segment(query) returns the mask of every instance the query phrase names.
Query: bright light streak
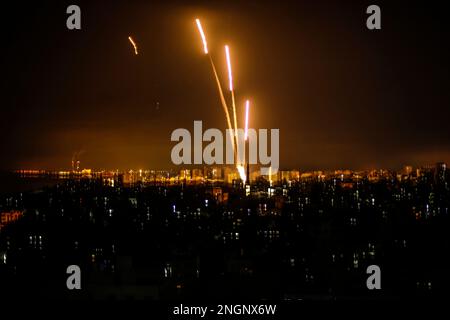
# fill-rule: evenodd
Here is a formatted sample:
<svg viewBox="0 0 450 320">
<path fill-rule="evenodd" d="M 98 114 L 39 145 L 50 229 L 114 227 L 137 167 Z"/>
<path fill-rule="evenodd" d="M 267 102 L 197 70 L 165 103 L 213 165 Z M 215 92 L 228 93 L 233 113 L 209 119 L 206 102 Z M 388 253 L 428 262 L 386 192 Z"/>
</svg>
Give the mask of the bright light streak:
<svg viewBox="0 0 450 320">
<path fill-rule="evenodd" d="M 237 117 L 235 101 L 233 86 L 233 81 L 231 63 L 230 54 L 228 45 L 225 45 L 225 50 L 227 66 L 228 71 L 229 85 L 229 89 L 231 93 L 232 101 L 233 118 L 234 122 L 234 129 L 236 140 L 237 138 L 238 133 L 237 122 Z"/>
<path fill-rule="evenodd" d="M 229 86 L 229 90 L 232 91 L 233 91 L 233 84 L 232 73 L 230 57 L 229 49 L 228 45 L 225 45 L 225 49 L 227 65 L 228 70 Z"/>
<path fill-rule="evenodd" d="M 208 50 L 206 38 L 200 21 L 199 19 L 196 19 L 196 24 L 202 40 L 204 48 L 204 53 L 208 55 L 210 59 L 211 66 L 214 74 L 218 89 L 221 102 L 223 108 L 225 113 L 227 123 L 229 130 L 230 137 L 232 141 L 233 150 L 235 153 L 235 141 L 234 141 L 232 132 L 233 132 L 227 105 L 225 100 L 220 82 L 215 66 L 212 59 L 211 55 L 208 54 Z"/>
<path fill-rule="evenodd" d="M 217 72 L 211 56 L 209 55 L 211 65 L 216 81 L 222 106 L 225 113 L 227 123 L 229 130 L 230 137 L 232 142 L 233 151 L 235 152 L 235 142 L 233 138 L 232 128 L 231 123 L 230 116 L 229 114 L 227 105 L 224 97 L 223 92 Z"/>
<path fill-rule="evenodd" d="M 246 177 L 245 170 L 244 166 L 240 165 L 237 165 L 237 169 L 240 177 L 243 182 L 245 183 L 246 181 Z"/>
<path fill-rule="evenodd" d="M 234 91 L 235 90 L 231 91 L 232 101 L 232 108 L 233 112 L 234 124 L 235 136 L 237 140 L 238 135 L 237 118 L 236 107 L 235 100 Z M 237 141 L 236 142 L 237 144 Z"/>
<path fill-rule="evenodd" d="M 246 100 L 245 111 L 245 126 L 244 137 L 246 141 L 248 138 L 248 131 L 249 113 L 249 108 L 250 104 L 249 100 Z"/>
<path fill-rule="evenodd" d="M 270 187 L 272 186 L 272 169 L 273 168 L 269 167 L 269 173 L 268 175 Z"/>
<path fill-rule="evenodd" d="M 208 50 L 206 38 L 204 33 L 203 30 L 201 23 L 199 19 L 196 19 L 196 21 L 197 27 L 201 36 L 204 48 L 204 53 L 207 54 L 208 54 Z"/>
<path fill-rule="evenodd" d="M 135 42 L 134 41 L 130 35 L 128 38 L 134 49 L 136 55 L 138 55 L 137 46 Z"/>
</svg>

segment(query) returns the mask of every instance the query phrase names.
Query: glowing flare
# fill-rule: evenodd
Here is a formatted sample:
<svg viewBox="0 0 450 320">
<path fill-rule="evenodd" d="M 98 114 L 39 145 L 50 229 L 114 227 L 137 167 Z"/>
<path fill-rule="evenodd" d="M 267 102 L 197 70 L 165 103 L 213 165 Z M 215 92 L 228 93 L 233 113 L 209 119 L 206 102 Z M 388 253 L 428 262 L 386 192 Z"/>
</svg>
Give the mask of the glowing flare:
<svg viewBox="0 0 450 320">
<path fill-rule="evenodd" d="M 246 181 L 246 176 L 244 166 L 240 165 L 237 165 L 237 169 L 240 177 L 243 182 L 245 183 Z"/>
<path fill-rule="evenodd" d="M 245 126 L 244 137 L 246 141 L 248 138 L 248 129 L 249 113 L 249 107 L 250 103 L 249 100 L 246 100 L 245 115 Z"/>
<path fill-rule="evenodd" d="M 229 83 L 229 90 L 232 91 L 233 91 L 233 85 L 232 74 L 231 63 L 230 58 L 229 49 L 228 45 L 225 45 L 226 60 L 227 64 L 228 71 Z"/>
<path fill-rule="evenodd" d="M 208 50 L 206 38 L 204 33 L 202 27 L 201 23 L 199 19 L 196 19 L 197 28 L 198 28 L 200 35 L 201 36 L 204 48 L 204 53 L 207 54 L 208 54 Z"/>
<path fill-rule="evenodd" d="M 128 38 L 134 49 L 136 55 L 138 55 L 137 46 L 135 42 L 134 41 L 130 35 Z"/>
</svg>

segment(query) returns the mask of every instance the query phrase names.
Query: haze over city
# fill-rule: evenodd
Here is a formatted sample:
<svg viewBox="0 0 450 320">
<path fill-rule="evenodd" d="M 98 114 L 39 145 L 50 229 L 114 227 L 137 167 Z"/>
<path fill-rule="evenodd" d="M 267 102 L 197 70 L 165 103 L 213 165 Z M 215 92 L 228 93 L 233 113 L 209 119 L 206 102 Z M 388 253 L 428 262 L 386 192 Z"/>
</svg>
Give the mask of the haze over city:
<svg viewBox="0 0 450 320">
<path fill-rule="evenodd" d="M 417 166 L 450 161 L 450 133 L 447 127 L 450 95 L 446 81 L 449 69 L 446 21 L 444 11 L 431 6 L 419 6 L 403 1 L 385 5 L 383 12 L 383 28 L 375 33 L 365 27 L 365 6 L 327 1 L 316 4 L 297 2 L 274 3 L 255 1 L 186 4 L 182 1 L 165 4 L 137 2 L 107 5 L 82 1 L 82 30 L 72 31 L 65 27 L 65 3 L 12 4 L 2 22 L 3 39 L 8 44 L 2 51 L 2 85 L 7 94 L 3 95 L 1 125 L 1 145 L 6 154 L 0 160 L 0 169 L 69 169 L 72 155 L 79 152 L 83 167 L 114 169 L 142 168 L 165 169 L 175 168 L 170 160 L 170 133 L 177 128 L 192 129 L 193 120 L 202 120 L 207 127 L 225 129 L 226 125 L 208 59 L 204 57 L 194 18 L 200 18 L 207 32 L 211 54 L 214 58 L 222 83 L 226 84 L 226 65 L 223 56 L 223 44 L 229 44 L 232 51 L 238 117 L 242 124 L 245 96 L 252 100 L 251 128 L 280 128 L 280 168 L 308 170 L 348 168 L 352 169 L 401 168 L 405 165 Z M 131 35 L 140 50 L 136 56 L 127 39 Z"/>
</svg>

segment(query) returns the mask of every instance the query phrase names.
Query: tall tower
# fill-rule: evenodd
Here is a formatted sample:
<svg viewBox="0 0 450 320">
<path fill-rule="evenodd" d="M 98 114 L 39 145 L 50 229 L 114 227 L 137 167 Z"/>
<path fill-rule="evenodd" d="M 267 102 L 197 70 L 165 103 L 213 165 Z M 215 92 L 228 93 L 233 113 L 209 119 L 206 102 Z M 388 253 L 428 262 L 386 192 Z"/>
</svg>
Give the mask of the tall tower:
<svg viewBox="0 0 450 320">
<path fill-rule="evenodd" d="M 79 153 L 77 152 L 75 152 L 72 157 L 71 165 L 72 169 L 72 172 L 79 172 L 80 170 L 80 166 Z"/>
<path fill-rule="evenodd" d="M 435 183 L 444 183 L 446 178 L 446 175 L 447 167 L 446 163 L 441 162 L 437 162 L 439 163 L 436 163 L 434 171 L 434 177 Z"/>
</svg>

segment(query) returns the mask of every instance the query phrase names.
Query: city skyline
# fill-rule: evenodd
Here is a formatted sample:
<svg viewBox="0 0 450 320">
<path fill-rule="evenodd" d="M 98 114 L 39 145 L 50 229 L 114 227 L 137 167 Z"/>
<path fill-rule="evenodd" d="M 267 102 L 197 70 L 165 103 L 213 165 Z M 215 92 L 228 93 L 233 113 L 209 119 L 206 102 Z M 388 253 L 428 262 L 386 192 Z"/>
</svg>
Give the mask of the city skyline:
<svg viewBox="0 0 450 320">
<path fill-rule="evenodd" d="M 416 167 L 408 165 L 398 170 L 379 169 L 365 170 L 353 170 L 347 169 L 306 171 L 297 169 L 281 170 L 274 172 L 270 171 L 266 173 L 262 171 L 256 166 L 247 169 L 246 175 L 244 179 L 233 165 L 198 166 L 191 168 L 183 167 L 178 170 L 153 170 L 149 169 L 127 170 L 104 170 L 82 169 L 78 166 L 80 162 L 76 162 L 71 170 L 16 170 L 14 173 L 17 179 L 43 178 L 46 184 L 51 180 L 55 181 L 72 180 L 82 180 L 102 181 L 105 185 L 113 187 L 122 185 L 130 187 L 159 185 L 163 186 L 194 185 L 224 186 L 228 185 L 238 189 L 244 188 L 250 195 L 252 188 L 262 183 L 269 183 L 270 187 L 290 185 L 301 182 L 310 181 L 322 182 L 326 180 L 332 180 L 339 181 L 348 187 L 357 187 L 361 181 L 366 180 L 371 182 L 388 181 L 413 181 L 418 182 L 431 174 L 436 179 L 444 180 L 448 172 L 446 163 L 441 162 L 431 165 Z"/>
<path fill-rule="evenodd" d="M 166 308 L 166 303 L 177 302 L 201 304 L 227 301 L 275 303 L 285 310 L 286 303 L 331 302 L 372 302 L 417 300 L 430 301 L 448 296 L 449 275 L 444 261 L 450 245 L 448 236 L 450 175 L 444 163 L 415 172 L 409 165 L 401 174 L 378 172 L 364 178 L 349 172 L 335 172 L 332 177 L 321 174 L 299 176 L 295 173 L 288 183 L 262 179 L 245 186 L 238 181 L 227 184 L 186 183 L 187 177 L 175 184 L 132 179 L 123 175 L 100 175 L 84 180 L 73 174 L 54 183 L 46 182 L 27 191 L 0 193 L 0 279 L 3 287 L 0 294 L 10 299 L 35 300 L 141 300 L 156 302 Z M 81 288 L 70 285 L 66 271 L 68 266 L 81 270 Z M 381 276 L 381 285 L 370 286 L 369 268 L 376 268 Z M 33 181 L 25 175 L 18 177 L 31 187 Z"/>
<path fill-rule="evenodd" d="M 39 167 L 28 167 L 16 168 L 9 170 L 4 170 L 4 172 L 17 172 L 24 171 L 47 172 L 80 172 L 87 170 L 98 172 L 122 172 L 137 171 L 156 172 L 160 171 L 169 172 L 177 172 L 185 170 L 194 170 L 201 169 L 203 170 L 219 168 L 223 169 L 227 168 L 231 170 L 237 171 L 233 164 L 206 164 L 174 165 L 167 167 L 153 167 L 149 166 L 135 167 L 125 167 L 121 168 L 117 167 L 94 167 L 84 164 L 79 160 L 73 163 L 68 162 L 61 166 L 51 168 Z M 395 167 L 389 167 L 373 166 L 361 168 L 354 168 L 346 166 L 340 167 L 332 167 L 328 168 L 320 167 L 292 167 L 280 166 L 278 171 L 288 171 L 313 172 L 317 171 L 330 172 L 338 171 L 367 172 L 381 170 L 385 170 L 393 172 L 401 171 L 408 167 L 415 169 L 419 169 L 430 168 L 440 164 L 448 164 L 444 161 L 437 161 L 435 162 L 424 162 L 416 164 L 405 162 L 402 164 Z M 260 165 L 250 165 L 251 171 L 254 172 L 260 172 Z M 268 174 L 260 174 L 264 176 Z"/>
</svg>

